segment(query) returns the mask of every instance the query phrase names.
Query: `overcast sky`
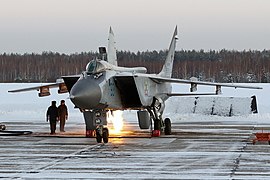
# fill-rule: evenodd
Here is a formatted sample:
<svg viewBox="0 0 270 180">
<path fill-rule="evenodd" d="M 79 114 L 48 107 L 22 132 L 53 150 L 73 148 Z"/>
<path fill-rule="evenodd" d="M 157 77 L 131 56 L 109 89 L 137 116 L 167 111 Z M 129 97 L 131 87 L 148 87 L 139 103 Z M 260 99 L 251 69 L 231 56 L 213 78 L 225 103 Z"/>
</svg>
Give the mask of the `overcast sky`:
<svg viewBox="0 0 270 180">
<path fill-rule="evenodd" d="M 177 49 L 201 49 L 208 50 L 212 49 L 219 50 L 224 48 L 229 49 L 241 50 L 246 49 L 255 49 L 259 50 L 270 49 L 270 0 L 0 0 L 0 53 L 9 52 L 20 53 L 31 52 L 39 53 L 45 51 L 51 51 L 63 53 L 70 53 L 86 51 L 97 51 L 98 46 L 107 45 L 109 27 L 112 26 L 114 32 L 118 50 L 129 50 L 133 52 L 151 50 L 158 50 L 167 49 L 175 26 L 178 25 L 179 35 L 179 40 L 177 45 Z"/>
</svg>

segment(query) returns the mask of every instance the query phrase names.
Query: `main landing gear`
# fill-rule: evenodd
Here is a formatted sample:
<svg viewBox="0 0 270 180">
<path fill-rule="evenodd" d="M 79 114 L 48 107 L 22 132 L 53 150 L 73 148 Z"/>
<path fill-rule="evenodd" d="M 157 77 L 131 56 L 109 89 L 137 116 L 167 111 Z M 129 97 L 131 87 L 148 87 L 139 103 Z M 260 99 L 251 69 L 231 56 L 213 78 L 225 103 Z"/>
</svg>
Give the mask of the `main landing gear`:
<svg viewBox="0 0 270 180">
<path fill-rule="evenodd" d="M 151 119 L 154 121 L 154 129 L 152 132 L 152 137 L 159 137 L 163 130 L 165 135 L 170 135 L 171 133 L 171 121 L 169 118 L 165 118 L 165 120 L 162 119 L 162 116 L 165 106 L 164 102 L 160 99 L 158 98 L 154 98 L 154 100 L 152 104 L 151 108 L 148 108 L 148 111 L 150 114 Z"/>
<path fill-rule="evenodd" d="M 154 120 L 154 130 L 152 132 L 152 137 L 158 137 L 162 134 L 160 133 L 164 131 L 164 134 L 167 135 L 171 135 L 171 120 L 169 118 L 165 118 L 164 122 L 163 120 Z"/>
<path fill-rule="evenodd" d="M 164 122 L 165 128 L 164 126 L 164 131 L 165 135 L 171 135 L 171 120 L 169 118 L 165 118 Z"/>
</svg>

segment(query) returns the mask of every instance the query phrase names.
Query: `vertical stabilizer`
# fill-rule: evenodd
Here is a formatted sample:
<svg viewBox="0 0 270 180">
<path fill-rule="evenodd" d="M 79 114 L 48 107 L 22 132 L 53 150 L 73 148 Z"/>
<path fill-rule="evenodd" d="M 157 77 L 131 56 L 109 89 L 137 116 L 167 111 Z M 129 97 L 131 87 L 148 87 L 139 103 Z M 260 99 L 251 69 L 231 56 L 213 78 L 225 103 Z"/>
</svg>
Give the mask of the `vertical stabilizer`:
<svg viewBox="0 0 270 180">
<path fill-rule="evenodd" d="M 176 25 L 175 29 L 171 42 L 169 48 L 168 54 L 166 58 L 165 63 L 163 66 L 161 72 L 157 75 L 164 77 L 171 77 L 172 73 L 173 64 L 175 51 L 176 46 L 176 42 L 178 38 L 177 35 L 177 27 Z"/>
<path fill-rule="evenodd" d="M 108 43 L 108 47 L 107 60 L 109 63 L 114 65 L 117 66 L 117 61 L 116 50 L 115 45 L 114 34 L 111 27 L 110 26 L 109 34 Z"/>
</svg>

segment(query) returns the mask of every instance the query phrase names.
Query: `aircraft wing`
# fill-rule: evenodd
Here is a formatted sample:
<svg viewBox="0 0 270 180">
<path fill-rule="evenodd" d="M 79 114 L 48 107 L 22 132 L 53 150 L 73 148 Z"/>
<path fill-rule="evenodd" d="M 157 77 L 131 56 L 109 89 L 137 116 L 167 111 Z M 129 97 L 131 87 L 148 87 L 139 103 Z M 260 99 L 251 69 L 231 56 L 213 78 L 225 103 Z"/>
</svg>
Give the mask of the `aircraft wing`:
<svg viewBox="0 0 270 180">
<path fill-rule="evenodd" d="M 240 85 L 225 83 L 217 83 L 201 81 L 196 81 L 180 79 L 170 78 L 159 77 L 151 76 L 149 78 L 158 83 L 170 82 L 173 83 L 181 83 L 190 84 L 201 85 L 218 86 L 228 87 L 241 88 L 258 89 L 262 89 L 262 87 L 254 86 Z"/>
<path fill-rule="evenodd" d="M 261 87 L 255 86 L 241 85 L 225 83 L 217 83 L 202 81 L 197 81 L 180 79 L 172 78 L 161 77 L 154 74 L 136 74 L 133 76 L 138 77 L 146 77 L 157 83 L 166 83 L 164 82 L 173 83 L 191 84 L 190 92 L 196 92 L 197 90 L 197 85 L 201 85 L 216 86 L 216 90 L 215 93 L 206 93 L 198 94 L 192 93 L 182 94 L 168 94 L 168 96 L 183 96 L 202 95 L 216 95 L 221 94 L 221 87 L 228 87 L 239 88 L 258 89 L 262 89 Z"/>
<path fill-rule="evenodd" d="M 213 95 L 218 95 L 215 93 L 170 93 L 169 95 L 169 93 L 166 95 L 171 96 L 199 96 L 204 95 L 202 96 Z"/>
<path fill-rule="evenodd" d="M 52 84 L 40 85 L 42 86 L 37 86 L 26 88 L 19 89 L 13 90 L 9 90 L 8 92 L 14 93 L 19 92 L 23 92 L 28 91 L 37 90 L 37 91 L 41 89 L 39 88 L 46 88 L 44 87 L 51 88 L 57 87 L 60 86 L 58 85 L 63 83 L 52 83 L 50 83 Z"/>
<path fill-rule="evenodd" d="M 12 93 L 23 92 L 36 90 L 39 91 L 39 97 L 49 96 L 50 94 L 50 88 L 59 88 L 58 90 L 58 94 L 67 93 L 77 81 L 78 80 L 80 76 L 79 75 L 76 75 L 72 76 L 65 76 L 61 77 L 64 78 L 59 80 L 61 81 L 54 83 L 50 83 L 43 85 L 31 87 L 19 89 L 14 90 L 10 90 L 7 92 Z"/>
<path fill-rule="evenodd" d="M 50 94 L 50 88 L 57 88 L 57 87 L 59 88 L 58 92 L 59 94 L 68 92 L 66 86 L 64 82 L 58 82 L 60 83 L 55 83 L 47 84 L 39 86 L 37 86 L 26 88 L 19 89 L 7 91 L 11 93 L 23 92 L 35 90 L 40 91 L 39 94 L 38 92 L 39 97 L 49 96 Z"/>
</svg>

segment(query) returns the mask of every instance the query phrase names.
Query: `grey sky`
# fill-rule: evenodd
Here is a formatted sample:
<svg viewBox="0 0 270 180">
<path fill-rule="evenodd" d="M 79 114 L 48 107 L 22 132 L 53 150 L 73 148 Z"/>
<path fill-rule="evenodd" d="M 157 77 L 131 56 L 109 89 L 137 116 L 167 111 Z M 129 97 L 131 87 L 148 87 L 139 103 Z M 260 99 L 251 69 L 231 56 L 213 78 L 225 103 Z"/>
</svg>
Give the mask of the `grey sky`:
<svg viewBox="0 0 270 180">
<path fill-rule="evenodd" d="M 114 31 L 118 50 L 128 50 L 136 52 L 139 50 L 159 50 L 168 48 L 169 42 L 175 26 L 178 25 L 179 31 L 179 41 L 177 45 L 177 49 L 202 49 L 206 50 L 213 49 L 218 50 L 223 48 L 240 50 L 247 49 L 270 49 L 270 0 L 0 0 L 0 53 L 7 52 L 12 52 L 19 53 L 30 52 L 55 51 L 63 53 L 70 53 L 86 51 L 96 51 L 99 45 L 107 45 L 109 26 L 112 26 Z"/>
</svg>

